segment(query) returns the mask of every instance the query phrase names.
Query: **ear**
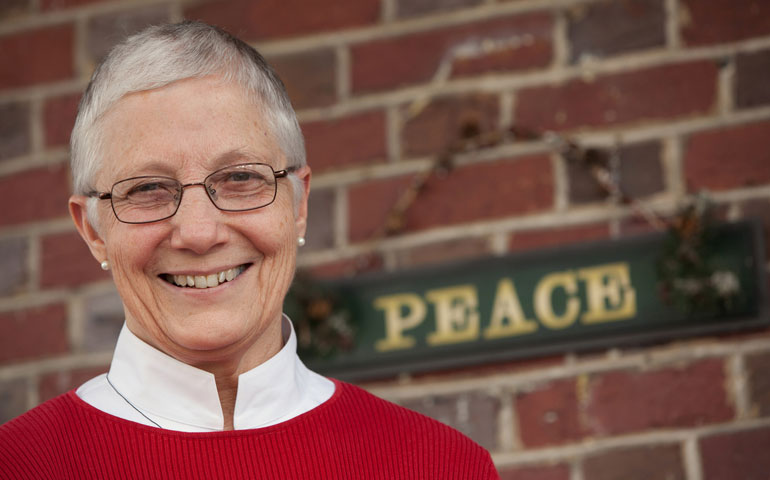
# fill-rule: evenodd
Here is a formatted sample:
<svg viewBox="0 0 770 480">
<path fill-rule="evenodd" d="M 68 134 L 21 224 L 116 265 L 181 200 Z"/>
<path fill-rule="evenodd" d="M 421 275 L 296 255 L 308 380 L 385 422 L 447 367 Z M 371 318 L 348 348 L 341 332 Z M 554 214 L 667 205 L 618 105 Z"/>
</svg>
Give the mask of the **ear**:
<svg viewBox="0 0 770 480">
<path fill-rule="evenodd" d="M 86 243 L 97 262 L 101 262 L 107 259 L 106 245 L 100 235 L 88 219 L 86 205 L 88 197 L 81 195 L 72 195 L 69 200 L 69 208 L 70 214 L 80 235 Z"/>
<path fill-rule="evenodd" d="M 295 172 L 294 175 L 299 178 L 302 191 L 300 196 L 295 193 L 295 198 L 299 203 L 296 207 L 295 227 L 298 236 L 305 236 L 307 226 L 308 204 L 308 199 L 310 187 L 311 173 L 310 167 L 306 165 Z"/>
</svg>

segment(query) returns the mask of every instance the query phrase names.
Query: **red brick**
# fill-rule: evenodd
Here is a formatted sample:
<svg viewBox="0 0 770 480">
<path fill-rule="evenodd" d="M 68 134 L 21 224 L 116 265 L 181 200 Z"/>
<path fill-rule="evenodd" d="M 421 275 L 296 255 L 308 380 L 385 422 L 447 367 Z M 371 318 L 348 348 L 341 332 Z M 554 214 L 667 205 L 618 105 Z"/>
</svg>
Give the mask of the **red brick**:
<svg viewBox="0 0 770 480">
<path fill-rule="evenodd" d="M 5 0 L 0 3 L 0 20 L 5 20 L 31 13 L 33 9 L 31 0 Z M 0 423 L 2 423 L 1 419 Z"/>
<path fill-rule="evenodd" d="M 568 154 L 564 156 L 567 169 L 568 193 L 568 200 L 571 205 L 576 205 L 590 203 L 603 202 L 607 200 L 609 194 L 597 181 L 592 172 L 592 166 L 580 156 L 573 156 Z M 594 159 L 604 168 L 610 169 L 609 152 L 600 149 L 590 148 L 585 153 L 586 157 Z"/>
<path fill-rule="evenodd" d="M 644 446 L 609 450 L 592 456 L 584 460 L 583 465 L 584 477 L 593 480 L 647 480 L 652 479 L 685 480 L 687 477 L 684 471 L 681 446 L 677 444 L 663 445 Z M 632 414 L 632 410 L 627 413 Z"/>
<path fill-rule="evenodd" d="M 455 62 L 452 76 L 463 76 L 492 71 L 510 70 L 514 71 L 545 67 L 550 63 L 552 55 L 551 43 L 553 23 L 550 14 L 536 13 L 487 20 L 378 40 L 354 46 L 351 51 L 352 63 L 352 86 L 354 93 L 388 89 L 406 85 L 428 82 L 433 78 L 442 60 L 456 47 L 463 45 L 479 45 L 486 40 L 510 43 L 499 51 L 480 55 L 479 57 Z"/>
<path fill-rule="evenodd" d="M 553 182 L 550 159 L 544 156 L 530 156 L 457 168 L 444 177 L 430 179 L 421 193 L 406 214 L 405 230 L 413 231 L 436 227 L 541 211 L 550 208 L 553 203 Z M 409 184 L 411 176 L 363 183 L 352 187 L 349 192 L 349 229 L 351 241 L 367 240 L 383 223 L 394 203 Z"/>
<path fill-rule="evenodd" d="M 445 369 L 422 372 L 416 372 L 411 375 L 411 380 L 415 382 L 426 383 L 440 381 L 454 381 L 466 378 L 478 378 L 481 376 L 487 376 L 525 372 L 529 372 L 549 367 L 559 366 L 564 364 L 565 359 L 564 355 L 554 355 L 552 356 L 520 359 L 503 362 L 496 361 L 493 363 L 474 365 L 469 365 Z"/>
<path fill-rule="evenodd" d="M 587 413 L 593 431 L 602 435 L 617 434 L 659 428 L 691 426 L 722 422 L 732 419 L 734 415 L 733 409 L 728 403 L 723 359 L 708 359 L 680 368 L 670 368 L 644 372 L 628 371 L 616 371 L 595 376 L 591 381 L 590 392 L 591 401 L 587 408 Z"/>
<path fill-rule="evenodd" d="M 581 225 L 569 227 L 517 232 L 513 232 L 509 245 L 509 249 L 513 251 L 517 251 L 552 247 L 573 244 L 595 240 L 606 239 L 610 237 L 609 226 L 606 224 L 593 224 L 589 225 Z"/>
<path fill-rule="evenodd" d="M 432 13 L 451 10 L 480 4 L 483 0 L 397 0 L 397 5 L 396 10 L 398 18 L 407 18 L 421 16 Z"/>
<path fill-rule="evenodd" d="M 0 89 L 27 86 L 71 78 L 74 74 L 74 30 L 72 24 L 65 24 L 17 33 L 0 37 L 0 49 L 3 53 L 3 60 L 0 64 Z"/>
<path fill-rule="evenodd" d="M 703 480 L 766 480 L 770 471 L 770 457 L 767 453 L 768 445 L 770 445 L 770 427 L 761 427 L 754 429 L 714 435 L 700 440 L 700 452 L 703 474 Z"/>
<path fill-rule="evenodd" d="M 0 381 L 0 424 L 4 423 L 24 413 L 28 408 L 27 398 L 28 396 L 28 382 L 26 378 L 15 378 L 13 379 Z"/>
<path fill-rule="evenodd" d="M 67 330 L 66 307 L 61 304 L 56 304 L 24 310 L 0 313 L 0 363 L 15 362 L 46 357 L 67 352 L 69 348 Z"/>
<path fill-rule="evenodd" d="M 647 69 L 604 76 L 591 81 L 576 79 L 561 85 L 536 87 L 520 90 L 516 104 L 515 117 L 518 123 L 540 129 L 563 130 L 580 127 L 591 127 L 690 116 L 711 112 L 716 102 L 716 83 L 718 71 L 716 64 L 708 60 L 687 63 L 661 66 Z"/>
<path fill-rule="evenodd" d="M 622 192 L 632 198 L 637 199 L 652 195 L 661 192 L 665 188 L 664 177 L 661 155 L 661 146 L 659 142 L 644 142 L 625 146 L 620 151 L 620 160 L 619 171 L 620 185 Z"/>
<path fill-rule="evenodd" d="M 402 148 L 404 155 L 409 156 L 437 154 L 442 152 L 462 137 L 463 131 L 470 125 L 474 125 L 479 131 L 486 132 L 496 129 L 499 113 L 499 100 L 497 96 L 485 94 L 471 94 L 458 97 L 443 97 L 432 100 L 416 117 L 406 119 L 402 134 Z M 403 109 L 403 113 L 406 117 L 407 110 Z"/>
<path fill-rule="evenodd" d="M 112 290 L 104 293 L 86 297 L 83 307 L 83 312 L 85 319 L 82 325 L 84 333 L 81 339 L 80 347 L 84 350 L 90 352 L 110 352 L 114 349 L 125 319 L 125 312 L 122 300 L 116 291 Z"/>
<path fill-rule="evenodd" d="M 49 373 L 41 376 L 39 380 L 39 400 L 42 402 L 55 397 L 78 387 L 90 379 L 109 370 L 107 365 L 99 367 L 93 367 L 62 371 Z"/>
<path fill-rule="evenodd" d="M 767 140 L 770 135 L 770 122 L 766 121 L 758 123 L 748 124 L 694 134 L 688 140 L 685 153 L 684 168 L 688 191 L 696 192 L 702 189 L 721 190 L 767 184 L 770 180 L 770 151 L 767 147 Z"/>
<path fill-rule="evenodd" d="M 554 381 L 532 392 L 518 394 L 515 400 L 515 409 L 518 419 L 521 441 L 527 447 L 538 447 L 568 443 L 583 438 L 588 432 L 582 424 L 580 418 L 577 387 L 575 379 L 567 379 Z"/>
<path fill-rule="evenodd" d="M 4 208 L 0 214 L 0 226 L 12 225 L 60 217 L 68 216 L 68 205 L 69 191 L 68 168 L 64 165 L 55 165 L 50 167 L 46 167 L 23 171 L 16 174 L 0 178 L 0 205 L 13 205 L 13 208 Z"/>
<path fill-rule="evenodd" d="M 481 392 L 469 392 L 460 394 L 436 395 L 399 402 L 405 407 L 435 419 L 460 431 L 488 450 L 495 450 L 497 446 L 498 417 L 500 408 L 500 399 Z"/>
<path fill-rule="evenodd" d="M 307 223 L 306 240 L 306 244 L 303 249 L 306 250 L 316 250 L 334 247 L 335 234 L 334 230 L 335 226 L 335 216 L 336 194 L 333 189 L 311 189 L 310 196 L 308 202 L 309 207 Z"/>
<path fill-rule="evenodd" d="M 349 220 L 349 236 L 352 241 L 363 241 L 371 238 L 382 227 L 388 213 L 401 195 L 406 191 L 412 180 L 413 176 L 404 176 L 372 181 L 352 186 L 348 192 Z"/>
<path fill-rule="evenodd" d="M 386 159 L 386 150 L 385 119 L 383 111 L 372 111 L 332 120 L 303 123 L 302 128 L 305 138 L 308 161 L 315 172 L 369 164 Z"/>
<path fill-rule="evenodd" d="M 28 153 L 30 149 L 31 139 L 29 120 L 30 116 L 30 108 L 28 103 L 17 102 L 0 105 L 0 160 L 11 158 Z"/>
<path fill-rule="evenodd" d="M 485 256 L 490 254 L 489 241 L 487 238 L 473 237 L 475 238 L 461 238 L 439 243 L 434 243 L 398 252 L 397 256 L 399 267 L 410 267 L 422 265 L 452 262 L 460 260 Z"/>
<path fill-rule="evenodd" d="M 61 97 L 53 98 L 46 101 L 44 109 L 45 144 L 49 147 L 67 145 L 69 144 L 70 135 L 75 122 L 80 94 L 75 94 Z"/>
<path fill-rule="evenodd" d="M 570 468 L 566 465 L 555 465 L 553 466 L 537 466 L 515 467 L 503 469 L 499 472 L 501 480 L 570 480 Z"/>
<path fill-rule="evenodd" d="M 47 236 L 42 239 L 42 253 L 40 282 L 42 287 L 54 287 L 73 286 L 95 281 L 104 280 L 110 278 L 109 274 L 102 270 L 85 243 L 75 231 Z"/>
<path fill-rule="evenodd" d="M 0 296 L 9 296 L 25 290 L 29 276 L 28 267 L 28 254 L 29 248 L 27 239 L 23 237 L 7 237 L 0 240 L 0 272 L 2 272 L 2 276 L 0 276 Z"/>
<path fill-rule="evenodd" d="M 313 276 L 323 279 L 349 278 L 359 274 L 378 271 L 382 270 L 384 263 L 382 257 L 378 254 L 370 254 L 326 263 L 315 266 L 309 269 Z"/>
<path fill-rule="evenodd" d="M 665 188 L 660 143 L 656 141 L 649 141 L 620 146 L 617 152 L 619 162 L 616 168 L 611 160 L 613 153 L 611 148 L 588 147 L 582 155 L 570 153 L 564 155 L 567 163 L 569 199 L 571 204 L 591 203 L 607 200 L 609 195 L 607 191 L 597 180 L 592 171 L 594 165 L 601 166 L 612 172 L 618 178 L 621 192 L 631 198 L 637 199 L 660 192 Z"/>
<path fill-rule="evenodd" d="M 284 83 L 290 98 L 295 109 L 299 109 L 328 106 L 332 104 L 337 100 L 336 81 L 336 72 L 337 66 L 336 55 L 332 49 L 318 49 L 289 55 L 277 56 L 268 59 Z"/>
<path fill-rule="evenodd" d="M 111 0 L 41 0 L 41 9 L 46 10 L 54 10 L 70 8 L 77 7 L 89 4 L 103 2 Z"/>
<path fill-rule="evenodd" d="M 766 80 L 770 75 L 770 50 L 763 50 L 763 51 L 747 53 L 738 55 L 735 62 L 735 81 L 734 85 L 735 105 L 739 108 L 749 108 L 757 106 L 766 105 L 770 103 L 770 85 Z"/>
<path fill-rule="evenodd" d="M 703 45 L 742 40 L 748 38 L 766 35 L 770 32 L 770 5 L 764 0 L 683 0 L 680 6 L 680 15 L 681 35 L 686 45 Z"/>
<path fill-rule="evenodd" d="M 407 228 L 416 230 L 436 226 L 461 223 L 529 213 L 550 209 L 553 204 L 553 176 L 550 159 L 546 156 L 537 155 L 502 160 L 457 168 L 444 177 L 434 177 L 427 183 L 425 191 L 415 203 L 407 217 Z"/>
<path fill-rule="evenodd" d="M 95 64 L 101 61 L 113 47 L 129 36 L 140 31 L 149 26 L 169 22 L 169 6 L 165 4 L 158 4 L 129 9 L 122 9 L 118 11 L 91 17 L 87 23 L 86 50 Z"/>
<path fill-rule="evenodd" d="M 194 20 L 202 20 L 226 29 L 235 35 L 246 40 L 305 35 L 316 32 L 337 30 L 374 24 L 380 19 L 380 0 L 341 0 L 333 2 L 309 2 L 302 0 L 224 0 L 203 3 L 185 9 L 185 17 Z"/>
<path fill-rule="evenodd" d="M 653 47 L 661 47 L 665 45 L 665 12 L 662 0 L 627 0 L 622 2 L 614 1 L 604 1 L 578 6 L 567 11 L 571 60 L 575 62 L 583 57 L 601 57 Z"/>
</svg>

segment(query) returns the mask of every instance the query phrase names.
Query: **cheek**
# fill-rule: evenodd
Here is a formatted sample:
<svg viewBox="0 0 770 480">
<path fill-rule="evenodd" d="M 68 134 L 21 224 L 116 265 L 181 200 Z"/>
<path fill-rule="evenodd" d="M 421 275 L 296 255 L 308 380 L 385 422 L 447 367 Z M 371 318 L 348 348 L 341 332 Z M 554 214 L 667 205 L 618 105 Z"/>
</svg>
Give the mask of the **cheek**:
<svg viewBox="0 0 770 480">
<path fill-rule="evenodd" d="M 113 270 L 117 273 L 122 272 L 129 274 L 134 274 L 143 270 L 155 260 L 154 255 L 160 242 L 160 236 L 151 229 L 145 228 L 130 228 L 117 231 L 115 235 L 110 236 L 115 240 L 107 242 L 108 255 L 110 255 L 114 266 Z"/>
<path fill-rule="evenodd" d="M 280 215 L 251 229 L 249 241 L 252 245 L 262 256 L 262 261 L 259 267 L 259 281 L 263 288 L 264 293 L 279 296 L 284 295 L 294 274 L 296 250 L 296 240 L 294 236 L 294 229 L 293 216 L 287 215 Z"/>
<path fill-rule="evenodd" d="M 268 223 L 261 223 L 250 229 L 248 237 L 250 242 L 255 249 L 261 253 L 266 261 L 281 261 L 288 252 L 290 244 L 291 232 L 291 226 L 285 220 L 281 219 Z"/>
</svg>

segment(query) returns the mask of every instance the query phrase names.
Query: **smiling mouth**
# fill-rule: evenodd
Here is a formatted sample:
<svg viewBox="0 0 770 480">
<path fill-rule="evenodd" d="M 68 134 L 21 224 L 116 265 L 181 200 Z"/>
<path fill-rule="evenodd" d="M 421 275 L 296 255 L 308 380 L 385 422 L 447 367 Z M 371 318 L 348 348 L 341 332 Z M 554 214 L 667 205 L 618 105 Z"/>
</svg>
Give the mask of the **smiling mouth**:
<svg viewBox="0 0 770 480">
<path fill-rule="evenodd" d="M 244 271 L 252 264 L 244 264 L 239 266 L 216 273 L 204 276 L 200 275 L 182 275 L 162 274 L 158 276 L 169 283 L 178 287 L 182 287 L 203 289 L 216 287 L 223 283 L 231 281 L 238 277 Z"/>
</svg>

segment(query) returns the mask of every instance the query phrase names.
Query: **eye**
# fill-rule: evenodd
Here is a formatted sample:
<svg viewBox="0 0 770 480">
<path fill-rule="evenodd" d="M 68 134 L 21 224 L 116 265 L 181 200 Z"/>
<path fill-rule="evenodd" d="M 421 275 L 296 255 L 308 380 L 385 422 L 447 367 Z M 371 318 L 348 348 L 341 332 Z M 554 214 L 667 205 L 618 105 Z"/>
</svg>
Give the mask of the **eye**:
<svg viewBox="0 0 770 480">
<path fill-rule="evenodd" d="M 150 202 L 164 202 L 173 201 L 178 193 L 178 189 L 174 182 L 169 180 L 153 178 L 139 180 L 134 182 L 130 181 L 121 184 L 115 193 L 117 198 L 127 200 L 134 203 L 139 202 L 145 203 Z"/>
<path fill-rule="evenodd" d="M 245 171 L 236 171 L 234 172 L 229 172 L 225 180 L 227 181 L 238 182 L 261 180 L 264 178 L 255 172 Z"/>
<path fill-rule="evenodd" d="M 146 193 L 156 191 L 164 187 L 160 183 L 154 182 L 156 183 L 145 183 L 134 186 L 128 193 L 129 195 L 133 194 Z"/>
</svg>

